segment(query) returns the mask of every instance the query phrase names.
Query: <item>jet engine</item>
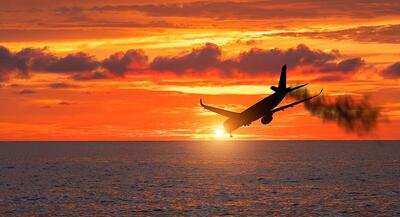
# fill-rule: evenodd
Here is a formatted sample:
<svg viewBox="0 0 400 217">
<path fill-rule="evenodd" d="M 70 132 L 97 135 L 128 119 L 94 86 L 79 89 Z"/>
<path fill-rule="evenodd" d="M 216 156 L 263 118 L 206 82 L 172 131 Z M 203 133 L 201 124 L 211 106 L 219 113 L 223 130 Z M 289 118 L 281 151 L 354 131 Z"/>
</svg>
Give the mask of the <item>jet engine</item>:
<svg viewBox="0 0 400 217">
<path fill-rule="evenodd" d="M 261 123 L 265 125 L 270 123 L 273 119 L 272 114 L 269 114 L 265 115 L 263 118 L 262 116 Z"/>
</svg>

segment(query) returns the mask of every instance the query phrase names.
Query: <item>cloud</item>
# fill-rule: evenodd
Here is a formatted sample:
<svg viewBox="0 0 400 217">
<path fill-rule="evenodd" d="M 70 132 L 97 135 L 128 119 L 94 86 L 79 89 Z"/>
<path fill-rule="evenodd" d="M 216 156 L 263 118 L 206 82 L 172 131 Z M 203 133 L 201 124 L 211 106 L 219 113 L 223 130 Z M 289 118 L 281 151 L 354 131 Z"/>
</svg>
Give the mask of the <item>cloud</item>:
<svg viewBox="0 0 400 217">
<path fill-rule="evenodd" d="M 344 2 L 339 0 L 329 1 L 306 1 L 284 0 L 279 2 L 273 1 L 252 1 L 248 2 L 226 1 L 202 1 L 183 3 L 149 4 L 123 5 L 107 5 L 90 8 L 89 11 L 102 12 L 140 12 L 148 16 L 159 17 L 201 17 L 221 19 L 268 19 L 281 18 L 285 19 L 298 18 L 309 19 L 327 17 L 343 17 L 370 18 L 384 16 L 397 15 L 400 8 L 400 2 L 393 0 L 385 1 L 385 5 L 378 1 L 361 1 L 361 0 L 345 2 L 346 7 L 343 6 Z"/>
<path fill-rule="evenodd" d="M 180 74 L 187 72 L 204 72 L 209 69 L 214 68 L 220 68 L 221 62 L 221 52 L 220 48 L 216 45 L 211 43 L 206 43 L 203 47 L 199 48 L 192 49 L 190 53 L 180 56 L 174 57 L 156 57 L 150 65 L 150 68 L 155 71 L 163 72 L 167 71 L 174 72 Z"/>
<path fill-rule="evenodd" d="M 21 95 L 33 94 L 37 92 L 34 91 L 29 89 L 25 89 L 19 92 L 17 93 Z"/>
<path fill-rule="evenodd" d="M 319 39 L 349 40 L 357 41 L 362 42 L 366 42 L 377 43 L 375 42 L 384 43 L 400 43 L 400 24 L 394 24 L 392 25 L 366 26 L 362 26 L 354 28 L 351 28 L 333 31 L 317 31 L 295 32 L 287 32 L 271 34 L 268 34 L 268 36 L 278 36 L 301 37 L 307 37 Z"/>
<path fill-rule="evenodd" d="M 390 65 L 385 69 L 384 69 L 382 74 L 384 77 L 391 78 L 400 78 L 400 62 L 395 62 L 397 63 L 394 63 Z"/>
<path fill-rule="evenodd" d="M 47 67 L 57 61 L 57 57 L 54 55 L 50 53 L 46 52 L 45 48 L 41 49 L 30 48 L 26 48 L 22 49 L 13 55 L 14 62 L 14 66 L 18 71 L 28 77 L 29 71 L 33 70 L 37 71 L 39 70 L 48 71 Z"/>
<path fill-rule="evenodd" d="M 65 83 L 50 83 L 52 84 L 48 84 L 49 89 L 50 88 L 57 89 L 63 89 L 74 88 L 78 88 L 79 86 L 77 85 Z"/>
<path fill-rule="evenodd" d="M 99 28 L 143 28 L 150 27 L 161 28 L 177 28 L 178 26 L 163 20 L 144 22 L 136 22 L 131 20 L 127 21 L 113 20 L 108 17 L 108 19 L 93 19 L 99 17 L 89 13 L 91 11 L 81 7 L 73 6 L 71 7 L 61 7 L 55 9 L 55 15 L 59 17 L 65 17 L 64 22 L 51 24 L 45 23 L 41 25 L 48 27 L 63 28 L 88 28 L 92 27 Z"/>
<path fill-rule="evenodd" d="M 74 54 L 70 54 L 64 57 L 58 59 L 48 66 L 44 71 L 53 72 L 61 72 L 65 73 L 78 72 L 83 72 L 95 70 L 100 64 L 98 61 L 94 60 L 94 57 L 82 52 L 81 52 Z"/>
<path fill-rule="evenodd" d="M 98 68 L 102 64 L 93 58 L 94 57 L 85 53 L 81 52 L 66 55 L 65 57 L 59 57 L 51 53 L 44 48 L 43 49 L 31 48 L 25 48 L 15 53 L 11 52 L 7 48 L 0 46 L 0 81 L 7 81 L 12 74 L 16 74 L 20 77 L 29 77 L 32 72 L 36 73 L 45 72 L 67 74 L 74 75 L 78 73 L 90 72 Z"/>
<path fill-rule="evenodd" d="M 342 72 L 346 73 L 353 72 L 357 70 L 362 66 L 365 65 L 365 61 L 360 58 L 353 58 L 349 59 L 343 60 L 337 63 L 327 63 L 320 68 L 320 71 L 325 72 Z"/>
<path fill-rule="evenodd" d="M 112 55 L 104 60 L 103 60 L 102 64 L 103 68 L 119 76 L 124 76 L 125 73 L 129 71 L 139 71 L 143 69 L 147 68 L 147 64 L 148 58 L 144 53 L 142 50 L 129 50 L 124 53 L 125 52 L 119 52 Z"/>
<path fill-rule="evenodd" d="M 80 73 L 74 74 L 71 78 L 78 81 L 96 80 L 109 79 L 115 78 L 116 77 L 112 74 L 104 71 L 91 71 L 93 72 Z"/>
<path fill-rule="evenodd" d="M 0 47 L 0 56 L 2 57 L 0 63 L 0 76 L 3 81 L 7 80 L 13 73 L 20 77 L 28 77 L 32 74 L 39 73 L 55 73 L 67 75 L 75 80 L 88 80 L 122 78 L 127 74 L 154 73 L 163 73 L 167 72 L 179 75 L 187 73 L 207 73 L 211 71 L 219 73 L 223 76 L 233 76 L 238 73 L 241 74 L 253 74 L 278 73 L 281 66 L 285 64 L 292 69 L 304 67 L 313 68 L 308 72 L 318 73 L 322 72 L 329 73 L 340 73 L 347 74 L 355 72 L 366 63 L 360 58 L 353 58 L 342 60 L 341 55 L 338 50 L 326 51 L 310 48 L 305 45 L 301 44 L 295 47 L 287 49 L 266 49 L 254 48 L 242 53 L 235 57 L 227 58 L 223 58 L 222 51 L 220 47 L 215 44 L 207 43 L 204 46 L 196 48 L 185 54 L 173 56 L 157 56 L 151 62 L 146 54 L 142 50 L 134 49 L 127 50 L 126 52 L 117 52 L 102 60 L 97 60 L 94 56 L 81 52 L 68 54 L 62 58 L 44 49 L 25 48 L 15 53 L 11 52 L 6 47 Z M 48 87 L 53 88 L 66 88 L 65 84 L 56 83 Z"/>
<path fill-rule="evenodd" d="M 73 54 L 69 54 L 64 57 L 58 57 L 45 49 L 25 48 L 15 53 L 10 52 L 7 48 L 0 46 L 0 81 L 5 81 L 14 73 L 21 77 L 29 77 L 31 72 L 46 72 L 61 73 L 72 74 L 82 72 L 86 72 L 94 70 L 99 67 L 100 63 L 94 59 L 94 57 L 84 53 L 80 52 Z"/>
<path fill-rule="evenodd" d="M 15 61 L 12 54 L 6 47 L 0 46 L 0 82 L 8 80 L 12 70 L 14 69 L 14 61 Z"/>
<path fill-rule="evenodd" d="M 61 101 L 57 104 L 60 105 L 70 105 L 73 103 L 65 101 Z"/>
<path fill-rule="evenodd" d="M 264 49 L 254 48 L 246 52 L 242 52 L 236 57 L 228 59 L 222 59 L 221 50 L 216 44 L 208 43 L 202 47 L 193 49 L 190 53 L 179 56 L 169 57 L 157 57 L 150 65 L 151 70 L 161 72 L 173 72 L 178 74 L 189 73 L 203 73 L 212 70 L 217 70 L 221 72 L 225 75 L 230 76 L 235 72 L 251 74 L 274 73 L 278 72 L 282 65 L 287 64 L 289 68 L 295 68 L 305 66 L 313 66 L 318 68 L 324 72 L 340 72 L 347 73 L 355 71 L 365 63 L 361 58 L 348 59 L 338 62 L 334 62 L 341 56 L 338 51 L 334 50 L 330 52 L 326 52 L 319 50 L 313 50 L 306 46 L 301 44 L 296 47 L 285 50 L 279 49 Z"/>
<path fill-rule="evenodd" d="M 241 53 L 238 58 L 235 64 L 237 68 L 241 71 L 246 72 L 258 73 L 263 72 L 274 72 L 278 70 L 282 65 L 287 64 L 289 68 L 294 68 L 300 66 L 323 66 L 329 62 L 336 59 L 341 55 L 336 51 L 328 52 L 324 52 L 320 50 L 312 50 L 306 46 L 301 44 L 294 48 L 291 48 L 287 50 L 275 49 L 263 50 L 265 49 L 251 49 L 250 51 Z"/>
</svg>

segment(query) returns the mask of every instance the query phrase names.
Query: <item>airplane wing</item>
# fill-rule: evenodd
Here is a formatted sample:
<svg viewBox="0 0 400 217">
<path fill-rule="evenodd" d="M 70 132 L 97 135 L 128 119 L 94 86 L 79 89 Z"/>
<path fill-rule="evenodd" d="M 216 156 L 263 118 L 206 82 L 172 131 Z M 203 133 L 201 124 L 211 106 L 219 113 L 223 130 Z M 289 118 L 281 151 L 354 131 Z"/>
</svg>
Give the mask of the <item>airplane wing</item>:
<svg viewBox="0 0 400 217">
<path fill-rule="evenodd" d="M 240 114 L 235 112 L 234 112 L 218 108 L 210 106 L 208 106 L 204 104 L 203 103 L 201 99 L 200 100 L 200 105 L 204 108 L 208 110 L 219 114 L 230 118 L 230 117 L 234 117 L 238 115 Z"/>
<path fill-rule="evenodd" d="M 314 98 L 318 96 L 322 93 L 323 89 L 322 89 L 319 94 L 318 94 L 314 96 L 309 97 L 304 99 L 290 104 L 280 107 L 276 108 L 270 111 L 272 112 L 272 113 L 283 110 L 287 108 L 292 107 L 298 104 L 305 102 Z"/>
<path fill-rule="evenodd" d="M 309 83 L 305 84 L 295 87 L 291 87 L 287 88 L 289 91 L 290 92 L 294 90 L 298 89 L 307 85 L 309 85 L 307 84 Z"/>
</svg>

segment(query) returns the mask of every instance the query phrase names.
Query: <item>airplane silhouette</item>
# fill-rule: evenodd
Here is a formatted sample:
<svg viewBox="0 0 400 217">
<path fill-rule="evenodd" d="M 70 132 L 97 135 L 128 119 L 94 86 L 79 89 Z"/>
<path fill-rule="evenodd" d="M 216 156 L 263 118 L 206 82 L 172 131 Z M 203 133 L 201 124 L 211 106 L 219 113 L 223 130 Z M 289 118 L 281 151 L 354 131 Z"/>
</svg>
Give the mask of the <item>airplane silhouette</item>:
<svg viewBox="0 0 400 217">
<path fill-rule="evenodd" d="M 286 87 L 286 64 L 282 68 L 278 87 L 272 85 L 271 88 L 274 92 L 274 93 L 258 102 L 240 113 L 230 111 L 210 106 L 204 105 L 200 98 L 200 105 L 204 108 L 208 110 L 219 114 L 229 118 L 224 122 L 225 131 L 229 133 L 232 138 L 232 132 L 242 126 L 249 126 L 252 122 L 261 118 L 261 123 L 265 125 L 270 123 L 273 119 L 273 113 L 277 112 L 312 99 L 320 95 L 323 90 L 323 88 L 319 94 L 304 99 L 281 107 L 275 108 L 285 97 L 288 93 L 299 88 L 306 86 L 307 84 L 302 85 L 295 87 Z"/>
</svg>

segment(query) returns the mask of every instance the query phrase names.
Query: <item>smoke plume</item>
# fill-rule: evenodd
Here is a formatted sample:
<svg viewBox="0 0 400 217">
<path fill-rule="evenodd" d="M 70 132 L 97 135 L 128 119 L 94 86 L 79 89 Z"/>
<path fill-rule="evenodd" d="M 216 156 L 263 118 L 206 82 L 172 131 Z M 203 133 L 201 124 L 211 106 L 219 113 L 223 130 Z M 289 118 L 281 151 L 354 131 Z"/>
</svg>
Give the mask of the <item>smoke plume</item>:
<svg viewBox="0 0 400 217">
<path fill-rule="evenodd" d="M 304 103 L 305 107 L 312 115 L 320 118 L 325 122 L 334 122 L 348 133 L 355 133 L 359 136 L 363 136 L 373 131 L 377 126 L 378 120 L 381 116 L 381 112 L 379 108 L 372 105 L 367 97 L 360 100 L 355 99 L 349 95 L 345 95 L 334 97 L 328 97 L 322 95 Z M 295 99 L 300 100 L 312 96 L 309 90 L 304 88 L 289 93 L 289 96 Z"/>
</svg>

